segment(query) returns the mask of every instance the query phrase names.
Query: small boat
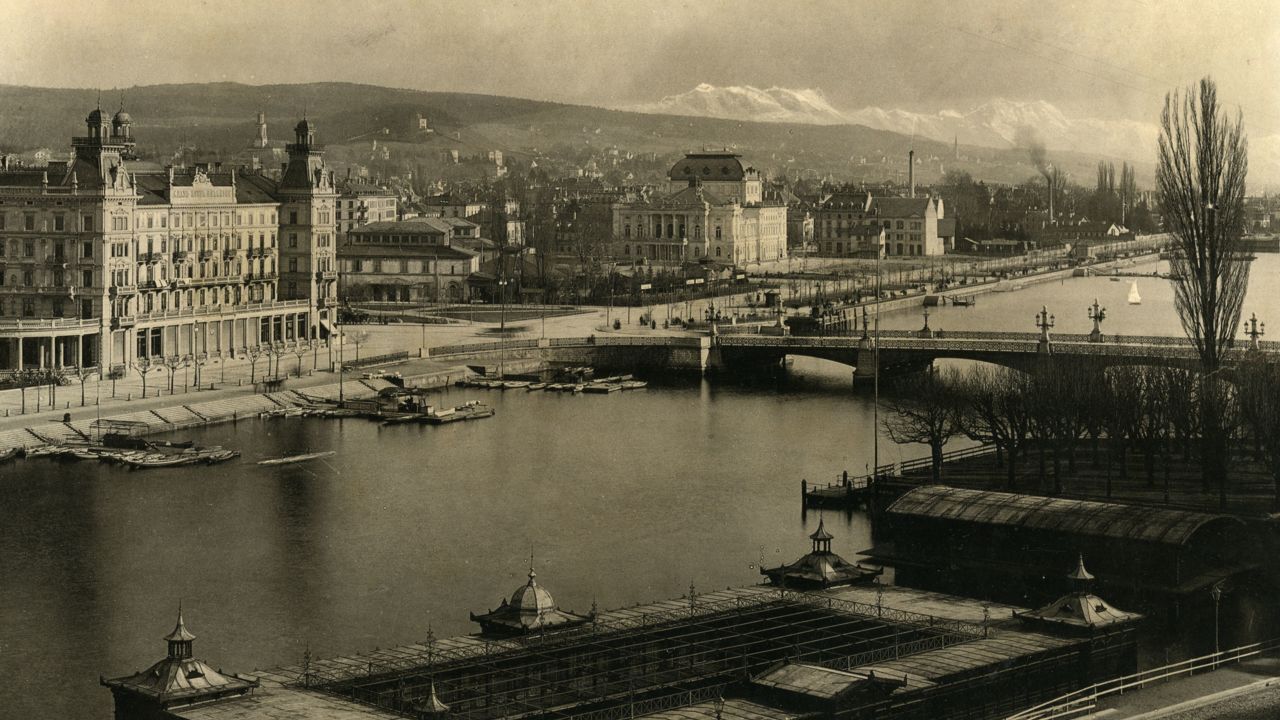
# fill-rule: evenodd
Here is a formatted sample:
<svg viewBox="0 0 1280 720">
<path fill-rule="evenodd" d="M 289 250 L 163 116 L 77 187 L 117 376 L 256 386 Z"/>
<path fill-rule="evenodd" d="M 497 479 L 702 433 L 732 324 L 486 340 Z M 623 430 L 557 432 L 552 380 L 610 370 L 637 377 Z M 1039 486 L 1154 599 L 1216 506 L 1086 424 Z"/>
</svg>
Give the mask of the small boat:
<svg viewBox="0 0 1280 720">
<path fill-rule="evenodd" d="M 528 390 L 531 391 L 543 390 L 548 388 L 548 384 L 544 382 L 535 382 L 537 383 L 532 383 L 528 386 Z"/>
<path fill-rule="evenodd" d="M 959 307 L 968 307 L 976 305 L 976 298 L 972 297 L 955 297 L 951 299 L 951 305 Z"/>
<path fill-rule="evenodd" d="M 647 382 L 639 380 L 626 380 L 621 383 L 622 390 L 632 390 L 647 388 Z"/>
<path fill-rule="evenodd" d="M 19 454 L 20 448 L 14 447 L 6 450 L 0 453 L 0 462 L 6 461 L 15 458 Z"/>
<path fill-rule="evenodd" d="M 1141 304 L 1141 297 L 1138 290 L 1138 288 L 1136 280 L 1132 282 L 1128 295 L 1127 302 L 1132 305 L 1136 305 Z"/>
<path fill-rule="evenodd" d="M 1113 276 L 1109 278 L 1110 283 L 1111 282 L 1120 282 L 1121 278 Z"/>
<path fill-rule="evenodd" d="M 620 384 L 605 382 L 595 382 L 586 385 L 581 392 L 593 394 L 606 394 L 623 390 Z"/>
<path fill-rule="evenodd" d="M 581 384 L 573 384 L 570 389 L 573 393 L 580 393 L 584 391 L 585 385 Z"/>
<path fill-rule="evenodd" d="M 322 451 L 288 456 L 258 461 L 257 465 L 271 466 L 282 465 L 302 462 L 334 455 L 337 451 Z"/>
<path fill-rule="evenodd" d="M 404 413 L 386 417 L 381 424 L 384 425 L 390 425 L 414 423 L 421 419 L 423 413 Z"/>
<path fill-rule="evenodd" d="M 532 383 L 529 381 L 504 381 L 501 385 L 503 390 L 521 389 L 528 388 Z"/>
</svg>

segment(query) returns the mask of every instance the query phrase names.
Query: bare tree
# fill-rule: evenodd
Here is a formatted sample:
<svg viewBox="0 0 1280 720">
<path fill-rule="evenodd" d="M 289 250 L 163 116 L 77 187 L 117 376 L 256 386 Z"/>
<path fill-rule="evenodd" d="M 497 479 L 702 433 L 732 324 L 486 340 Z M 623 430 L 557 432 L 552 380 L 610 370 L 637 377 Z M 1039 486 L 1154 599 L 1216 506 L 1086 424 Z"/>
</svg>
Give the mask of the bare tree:
<svg viewBox="0 0 1280 720">
<path fill-rule="evenodd" d="M 1212 375 L 1219 370 L 1237 332 L 1250 269 L 1240 242 L 1245 223 L 1243 203 L 1247 170 L 1247 144 L 1241 112 L 1231 121 L 1218 103 L 1216 83 L 1207 77 L 1194 88 L 1167 94 L 1161 120 L 1156 181 L 1160 205 L 1174 248 L 1172 264 L 1175 304 L 1181 322 L 1198 353 L 1206 391 L 1201 393 L 1202 433 L 1202 475 L 1206 488 L 1217 478 L 1220 505 L 1225 506 L 1228 464 L 1225 407 Z"/>
<path fill-rule="evenodd" d="M 142 397 L 147 398 L 147 375 L 152 366 L 152 362 L 150 358 L 140 357 L 135 360 L 132 364 L 134 368 L 138 371 L 142 385 Z"/>
<path fill-rule="evenodd" d="M 882 425 L 893 442 L 901 444 L 916 443 L 926 444 L 931 448 L 932 478 L 935 483 L 941 482 L 942 450 L 947 440 L 960 432 L 956 399 L 957 376 L 954 370 L 941 372 L 931 368 L 921 376 L 910 381 L 897 384 L 895 393 L 884 401 L 889 411 L 882 420 Z"/>
<path fill-rule="evenodd" d="M 1122 477 L 1128 477 L 1126 453 L 1130 442 L 1136 439 L 1143 405 L 1142 385 L 1139 379 L 1140 370 L 1129 365 L 1110 369 L 1105 376 L 1105 395 L 1106 409 L 1103 422 L 1107 438 L 1108 454 L 1106 473 L 1106 493 L 1109 498 L 1112 494 L 1112 463 L 1118 460 Z"/>
<path fill-rule="evenodd" d="M 1029 431 L 1027 405 L 1027 377 L 1025 373 L 1007 368 L 977 367 L 965 374 L 956 388 L 959 430 L 972 440 L 995 445 L 997 452 L 997 466 L 1004 464 L 1007 472 L 1006 489 L 1015 490 L 1017 455 L 1024 445 Z"/>
<path fill-rule="evenodd" d="M 359 362 L 359 354 L 360 346 L 368 341 L 370 334 L 368 331 L 362 330 L 357 330 L 346 333 L 346 334 L 355 345 L 355 361 Z"/>
<path fill-rule="evenodd" d="M 1251 357 L 1241 364 L 1239 371 L 1239 391 L 1241 412 L 1258 450 L 1273 478 L 1274 493 L 1272 507 L 1274 511 L 1280 511 L 1280 367 L 1259 357 Z"/>
</svg>

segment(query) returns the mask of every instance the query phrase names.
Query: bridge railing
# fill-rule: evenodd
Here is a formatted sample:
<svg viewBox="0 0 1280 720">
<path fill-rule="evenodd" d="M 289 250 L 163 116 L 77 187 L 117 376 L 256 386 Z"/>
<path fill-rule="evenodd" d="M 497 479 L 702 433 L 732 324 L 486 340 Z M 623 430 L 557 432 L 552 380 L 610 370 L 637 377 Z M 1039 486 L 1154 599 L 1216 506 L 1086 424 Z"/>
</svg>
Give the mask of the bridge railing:
<svg viewBox="0 0 1280 720">
<path fill-rule="evenodd" d="M 1103 698 L 1138 689 L 1173 678 L 1215 670 L 1224 665 L 1280 650 L 1280 638 L 1265 641 L 1241 646 L 1097 683 L 1009 716 L 1005 720 L 1063 720 L 1082 717 L 1096 710 L 1098 701 Z"/>
</svg>

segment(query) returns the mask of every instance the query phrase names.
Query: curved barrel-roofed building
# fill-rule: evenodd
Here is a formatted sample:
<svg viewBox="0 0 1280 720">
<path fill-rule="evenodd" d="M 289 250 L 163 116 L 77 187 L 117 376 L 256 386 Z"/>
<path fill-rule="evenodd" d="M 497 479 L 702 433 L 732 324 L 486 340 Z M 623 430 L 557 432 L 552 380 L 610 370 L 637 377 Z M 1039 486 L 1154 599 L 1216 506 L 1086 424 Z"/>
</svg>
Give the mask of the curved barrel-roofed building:
<svg viewBox="0 0 1280 720">
<path fill-rule="evenodd" d="M 1189 595 L 1202 593 L 1218 581 L 1255 569 L 1258 559 L 1249 557 L 1248 529 L 1241 519 L 1228 515 L 930 485 L 916 488 L 901 496 L 885 510 L 891 539 L 866 553 L 896 568 L 898 583 L 942 589 L 1003 588 L 1002 598 L 1035 601 L 1046 579 L 1054 579 L 1075 565 L 1080 554 L 1088 558 L 1099 587 L 1110 597 L 1136 607 L 1152 608 L 1177 604 Z"/>
</svg>

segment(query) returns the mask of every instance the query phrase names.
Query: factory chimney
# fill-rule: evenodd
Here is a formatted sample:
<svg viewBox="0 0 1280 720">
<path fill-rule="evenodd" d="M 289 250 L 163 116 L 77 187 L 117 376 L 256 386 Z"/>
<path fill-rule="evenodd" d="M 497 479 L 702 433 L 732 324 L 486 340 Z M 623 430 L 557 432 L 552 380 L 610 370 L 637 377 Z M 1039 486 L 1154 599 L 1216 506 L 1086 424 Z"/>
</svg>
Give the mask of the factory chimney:
<svg viewBox="0 0 1280 720">
<path fill-rule="evenodd" d="M 909 167 L 908 178 L 910 198 L 915 198 L 914 162 L 914 150 L 910 149 L 908 155 Z"/>
</svg>

